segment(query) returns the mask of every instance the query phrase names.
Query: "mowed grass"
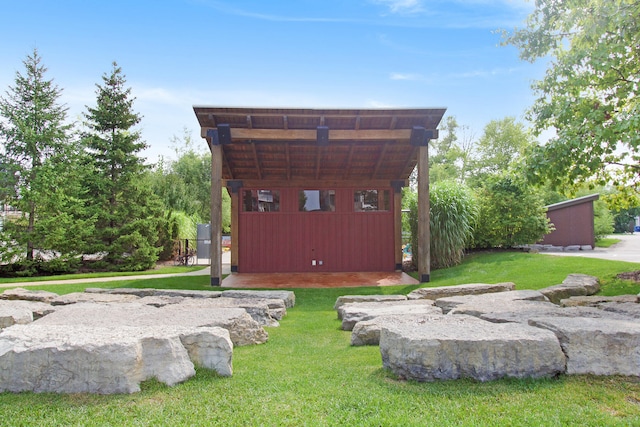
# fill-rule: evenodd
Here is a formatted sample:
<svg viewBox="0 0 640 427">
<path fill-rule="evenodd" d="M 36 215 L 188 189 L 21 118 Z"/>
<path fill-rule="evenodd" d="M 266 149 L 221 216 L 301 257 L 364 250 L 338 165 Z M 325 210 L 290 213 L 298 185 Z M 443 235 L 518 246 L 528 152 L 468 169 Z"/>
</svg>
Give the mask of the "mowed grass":
<svg viewBox="0 0 640 427">
<path fill-rule="evenodd" d="M 162 425 L 281 426 L 385 426 L 468 425 L 473 426 L 640 425 L 640 384 L 637 378 L 573 376 L 534 380 L 504 380 L 482 383 L 466 380 L 432 383 L 401 381 L 383 369 L 378 347 L 350 347 L 350 332 L 341 331 L 333 306 L 338 296 L 348 294 L 405 294 L 419 286 L 396 286 L 380 288 L 296 289 L 296 306 L 290 309 L 278 328 L 268 328 L 269 341 L 263 345 L 234 348 L 234 377 L 223 378 L 206 369 L 199 369 L 195 377 L 175 387 L 167 387 L 155 381 L 146 382 L 141 393 L 113 396 L 0 393 L 0 425 Z M 433 272 L 431 286 L 479 282 L 490 283 L 514 281 L 519 289 L 536 289 L 559 283 L 570 273 L 594 274 L 602 280 L 604 293 L 639 293 L 638 284 L 614 279 L 617 273 L 640 269 L 640 264 L 522 253 L 487 253 L 471 255 L 462 266 Z M 210 289 L 206 275 L 93 284 L 89 287 L 153 287 L 195 289 Z M 87 284 L 32 287 L 64 293 L 82 290 Z"/>
</svg>

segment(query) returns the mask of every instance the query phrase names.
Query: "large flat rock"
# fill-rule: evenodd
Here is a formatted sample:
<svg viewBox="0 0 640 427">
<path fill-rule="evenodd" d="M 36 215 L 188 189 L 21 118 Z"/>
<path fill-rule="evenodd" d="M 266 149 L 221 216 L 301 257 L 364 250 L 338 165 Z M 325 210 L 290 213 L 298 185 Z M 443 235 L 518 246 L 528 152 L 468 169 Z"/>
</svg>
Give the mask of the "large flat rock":
<svg viewBox="0 0 640 427">
<path fill-rule="evenodd" d="M 394 315 L 417 314 L 427 315 L 434 314 L 442 314 L 441 309 L 433 305 L 433 301 L 429 300 L 412 300 L 414 301 L 404 300 L 406 301 L 384 302 L 374 302 L 348 303 L 341 306 L 338 310 L 339 314 L 338 317 L 342 319 L 342 324 L 341 326 L 343 330 L 351 331 L 357 322 L 370 320 L 383 315 Z"/>
<path fill-rule="evenodd" d="M 279 299 L 284 301 L 286 308 L 291 308 L 295 306 L 295 293 L 291 291 L 277 290 L 226 290 L 221 292 L 221 296 L 229 298 L 239 298 L 244 299 L 248 298 L 261 299 Z"/>
<path fill-rule="evenodd" d="M 245 299 L 237 298 L 220 297 L 213 299 L 198 299 L 190 298 L 184 299 L 178 304 L 186 310 L 190 310 L 193 307 L 204 309 L 216 310 L 222 308 L 240 308 L 245 309 L 250 316 L 261 326 L 279 326 L 278 319 L 281 319 L 286 312 L 284 301 L 280 300 L 270 300 L 254 298 L 249 298 Z"/>
<path fill-rule="evenodd" d="M 505 377 L 526 378 L 549 377 L 563 372 L 565 368 L 565 358 L 557 338 L 552 332 L 516 323 L 495 324 L 470 316 L 459 315 L 435 317 L 425 320 L 408 319 L 384 326 L 380 333 L 380 349 L 384 366 L 402 378 L 424 381 L 447 380 L 461 378 L 470 378 L 480 381 L 488 381 Z"/>
<path fill-rule="evenodd" d="M 134 295 L 140 297 L 160 296 L 165 297 L 201 298 L 216 298 L 220 297 L 222 293 L 218 291 L 179 290 L 167 289 L 141 288 L 140 289 L 134 288 L 86 288 L 84 293 L 112 294 L 119 295 Z"/>
<path fill-rule="evenodd" d="M 51 292 L 40 290 L 29 290 L 22 288 L 15 288 L 6 290 L 0 295 L 0 299 L 11 300 L 19 300 L 40 302 L 49 303 L 53 299 L 59 296 L 58 294 Z"/>
<path fill-rule="evenodd" d="M 546 296 L 549 300 L 555 304 L 561 304 L 562 299 L 567 299 L 576 296 L 584 296 L 593 295 L 600 290 L 599 282 L 597 278 L 592 276 L 581 274 L 569 274 L 562 284 L 556 285 L 541 289 L 539 291 Z"/>
<path fill-rule="evenodd" d="M 515 284 L 511 282 L 504 282 L 506 283 L 490 284 L 483 284 L 479 283 L 458 285 L 454 286 L 432 287 L 420 288 L 413 291 L 408 294 L 407 298 L 411 300 L 416 299 L 427 299 L 436 300 L 440 298 L 444 298 L 458 296 L 485 294 L 490 293 L 511 291 L 515 290 Z"/>
<path fill-rule="evenodd" d="M 640 324 L 636 321 L 609 319 L 554 317 L 532 318 L 530 325 L 553 332 L 557 337 L 566 356 L 567 361 L 566 374 L 625 375 L 640 376 Z"/>
<path fill-rule="evenodd" d="M 338 297 L 334 305 L 334 309 L 337 310 L 343 305 L 348 303 L 363 302 L 394 302 L 407 300 L 407 297 L 403 295 L 344 295 Z"/>
<path fill-rule="evenodd" d="M 448 297 L 439 299 L 435 301 L 435 305 L 441 308 L 445 314 L 460 306 L 473 307 L 471 306 L 485 307 L 490 306 L 497 307 L 511 304 L 515 301 L 548 301 L 546 297 L 537 291 L 531 290 L 520 290 L 518 291 L 510 291 L 485 294 Z"/>
<path fill-rule="evenodd" d="M 160 326 L 150 327 L 115 326 L 88 327 L 84 325 L 42 325 L 33 323 L 29 325 L 15 325 L 0 332 L 0 392 L 6 391 L 17 392 L 96 393 L 103 394 L 139 392 L 141 382 L 153 378 L 168 385 L 174 385 L 187 379 L 195 374 L 194 363 L 215 370 L 221 375 L 228 376 L 232 374 L 232 344 L 227 330 L 214 327 L 197 328 Z"/>
<path fill-rule="evenodd" d="M 404 322 L 408 319 L 416 322 L 421 321 L 427 321 L 434 317 L 444 316 L 442 314 L 432 314 L 428 315 L 418 314 L 405 314 L 401 315 L 384 315 L 371 320 L 361 321 L 354 325 L 351 335 L 351 346 L 379 345 L 380 335 L 381 329 L 386 325 L 392 325 Z"/>
<path fill-rule="evenodd" d="M 35 301 L 13 300 L 0 300 L 0 329 L 8 327 L 17 324 L 27 324 L 32 322 L 32 321 L 52 312 L 55 311 L 55 307 L 45 303 Z"/>
<path fill-rule="evenodd" d="M 615 303 L 612 302 L 608 303 L 602 303 L 598 306 L 605 311 L 620 314 L 636 319 L 640 319 L 640 304 L 636 303 Z"/>
<path fill-rule="evenodd" d="M 590 296 L 575 296 L 560 300 L 560 305 L 564 307 L 575 307 L 579 306 L 592 307 L 596 307 L 603 303 L 638 303 L 638 296 L 636 295 L 603 296 L 597 295 L 592 295 Z"/>
<path fill-rule="evenodd" d="M 233 344 L 237 346 L 265 343 L 269 337 L 264 329 L 242 308 L 218 308 L 191 306 L 186 308 L 180 304 L 172 304 L 157 308 L 158 307 L 137 303 L 119 303 L 107 304 L 83 303 L 61 306 L 54 312 L 34 322 L 43 325 L 80 325 L 89 327 L 116 326 L 138 326 L 143 327 L 166 326 L 200 327 L 211 326 L 217 326 L 228 330 Z"/>
<path fill-rule="evenodd" d="M 476 316 L 482 319 L 495 323 L 514 322 L 528 324 L 531 319 L 538 317 L 576 317 L 603 318 L 625 320 L 630 320 L 630 317 L 622 314 L 610 312 L 594 307 L 570 307 L 564 308 L 551 303 L 525 301 L 521 301 L 510 306 L 489 308 Z M 458 312 L 458 309 L 454 309 L 451 313 Z M 460 311 L 465 313 L 465 310 Z"/>
<path fill-rule="evenodd" d="M 76 292 L 57 296 L 48 302 L 52 305 L 67 305 L 82 302 L 109 303 L 118 303 L 133 302 L 140 299 L 140 297 L 130 294 L 89 293 L 83 292 Z"/>
</svg>

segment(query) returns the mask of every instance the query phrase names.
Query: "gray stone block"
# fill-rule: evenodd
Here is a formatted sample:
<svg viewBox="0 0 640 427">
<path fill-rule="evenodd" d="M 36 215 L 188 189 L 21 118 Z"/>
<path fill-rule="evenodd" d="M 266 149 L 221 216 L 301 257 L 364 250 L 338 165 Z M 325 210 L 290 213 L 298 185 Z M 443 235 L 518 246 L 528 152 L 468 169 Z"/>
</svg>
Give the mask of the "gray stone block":
<svg viewBox="0 0 640 427">
<path fill-rule="evenodd" d="M 469 316 L 443 316 L 433 318 L 428 321 L 418 321 L 411 319 L 382 327 L 380 335 L 380 349 L 384 366 L 402 378 L 420 381 L 428 381 L 470 378 L 480 381 L 488 381 L 505 377 L 526 378 L 549 377 L 563 372 L 565 368 L 565 358 L 557 338 L 552 332 L 516 323 L 495 324 Z"/>
</svg>

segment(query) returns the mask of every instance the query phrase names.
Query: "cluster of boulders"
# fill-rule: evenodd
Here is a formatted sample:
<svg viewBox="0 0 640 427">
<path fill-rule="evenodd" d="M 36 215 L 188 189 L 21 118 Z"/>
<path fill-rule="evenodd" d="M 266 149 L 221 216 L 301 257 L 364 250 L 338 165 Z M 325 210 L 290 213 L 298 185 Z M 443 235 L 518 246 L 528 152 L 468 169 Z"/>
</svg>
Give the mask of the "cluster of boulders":
<svg viewBox="0 0 640 427">
<path fill-rule="evenodd" d="M 289 291 L 204 291 L 141 289 L 87 289 L 83 292 L 61 295 L 44 291 L 31 291 L 18 288 L 0 293 L 0 391 L 24 391 L 73 393 L 84 392 L 104 394 L 139 392 L 141 382 L 153 378 L 168 385 L 180 383 L 194 375 L 196 365 L 211 369 L 223 376 L 231 376 L 233 347 L 266 343 L 268 336 L 264 326 L 278 326 L 287 309 L 295 304 L 295 294 Z"/>
<path fill-rule="evenodd" d="M 607 297 L 594 295 L 601 289 L 596 277 L 572 273 L 561 284 L 538 290 L 515 290 L 514 283 L 478 284 L 418 289 L 405 296 L 392 295 L 361 296 L 355 295 L 339 297 L 335 305 L 343 329 L 352 331 L 351 345 L 379 345 L 383 364 L 400 378 L 427 381 L 467 378 L 484 381 L 507 377 L 547 377 L 561 374 L 640 375 L 640 307 L 638 295 Z"/>
</svg>

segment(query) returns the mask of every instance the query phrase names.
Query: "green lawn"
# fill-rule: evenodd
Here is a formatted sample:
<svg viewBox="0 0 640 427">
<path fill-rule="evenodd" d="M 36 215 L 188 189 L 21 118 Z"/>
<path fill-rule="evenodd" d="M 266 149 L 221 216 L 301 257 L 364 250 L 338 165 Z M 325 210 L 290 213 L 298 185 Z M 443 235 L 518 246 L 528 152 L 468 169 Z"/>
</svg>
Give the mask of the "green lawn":
<svg viewBox="0 0 640 427">
<path fill-rule="evenodd" d="M 574 376 L 537 380 L 505 380 L 483 383 L 466 380 L 434 383 L 401 382 L 382 368 L 379 347 L 350 347 L 350 332 L 341 331 L 333 305 L 339 294 L 405 294 L 418 286 L 396 286 L 382 288 L 296 289 L 296 307 L 290 309 L 278 328 L 267 328 L 270 335 L 268 344 L 234 348 L 234 373 L 232 378 L 222 378 L 205 369 L 199 369 L 195 378 L 171 388 L 153 381 L 144 384 L 141 393 L 113 396 L 0 393 L 0 425 L 172 425 L 269 426 L 382 426 L 469 425 L 477 426 L 640 425 L 640 383 L 637 378 Z M 535 289 L 559 283 L 570 273 L 594 274 L 602 279 L 604 293 L 640 293 L 639 285 L 615 279 L 616 273 L 640 269 L 640 264 L 523 253 L 491 253 L 470 255 L 462 266 L 433 272 L 431 286 L 479 282 L 514 281 L 519 289 Z M 210 289 L 207 275 L 91 284 L 90 287 L 148 287 Z M 31 287 L 65 293 L 84 289 L 80 284 Z"/>
</svg>

